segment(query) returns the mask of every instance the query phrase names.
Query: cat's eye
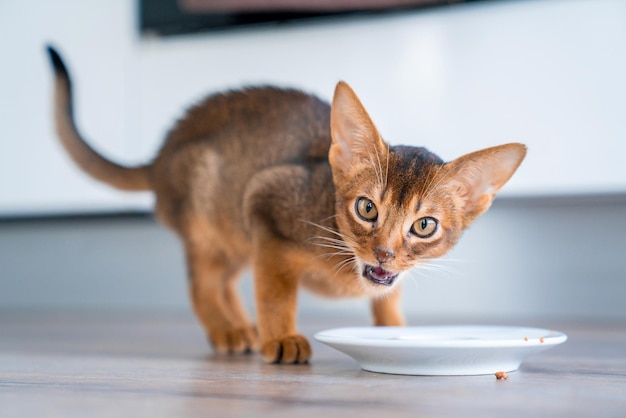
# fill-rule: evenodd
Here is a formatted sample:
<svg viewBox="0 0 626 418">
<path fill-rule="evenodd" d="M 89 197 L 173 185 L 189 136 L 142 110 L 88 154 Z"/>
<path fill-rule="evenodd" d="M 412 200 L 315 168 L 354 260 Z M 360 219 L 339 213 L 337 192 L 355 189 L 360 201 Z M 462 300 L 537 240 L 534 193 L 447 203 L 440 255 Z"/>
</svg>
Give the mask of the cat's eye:
<svg viewBox="0 0 626 418">
<path fill-rule="evenodd" d="M 363 220 L 370 222 L 376 221 L 378 215 L 378 211 L 374 203 L 370 199 L 363 197 L 361 197 L 356 200 L 355 208 L 357 215 Z"/>
<path fill-rule="evenodd" d="M 417 236 L 421 238 L 428 238 L 432 236 L 437 230 L 438 225 L 437 220 L 431 217 L 423 217 L 414 222 L 411 228 L 411 232 Z"/>
</svg>

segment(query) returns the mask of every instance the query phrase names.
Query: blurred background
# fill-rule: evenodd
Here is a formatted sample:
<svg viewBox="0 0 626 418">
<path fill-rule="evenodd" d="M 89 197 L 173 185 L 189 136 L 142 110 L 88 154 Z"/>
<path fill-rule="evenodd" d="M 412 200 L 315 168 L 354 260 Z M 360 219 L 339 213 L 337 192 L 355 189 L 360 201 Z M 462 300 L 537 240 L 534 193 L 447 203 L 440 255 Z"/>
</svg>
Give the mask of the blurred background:
<svg viewBox="0 0 626 418">
<path fill-rule="evenodd" d="M 59 1 L 4 0 L 0 4 L 0 312 L 189 312 L 184 256 L 176 237 L 153 221 L 151 195 L 121 193 L 95 182 L 77 169 L 60 148 L 52 124 L 52 78 L 44 48 L 48 42 L 58 47 L 73 75 L 77 123 L 93 147 L 121 164 L 143 163 L 153 158 L 166 132 L 188 106 L 210 92 L 260 83 L 297 87 L 330 100 L 336 81 L 345 80 L 353 86 L 386 140 L 393 144 L 423 145 L 448 160 L 477 149 L 507 142 L 524 142 L 530 147 L 527 159 L 488 212 L 471 227 L 451 254 L 440 261 L 436 271 L 416 270 L 405 283 L 404 308 L 412 324 L 440 318 L 465 319 L 525 318 L 618 321 L 626 317 L 626 1 L 614 0 L 348 1 L 357 14 L 334 8 L 339 2 L 283 2 L 279 9 L 268 9 L 264 1 L 155 0 Z M 369 316 L 367 300 L 323 300 L 303 292 L 300 305 L 301 314 Z M 242 289 L 251 308 L 252 286 L 249 275 L 242 280 Z"/>
</svg>

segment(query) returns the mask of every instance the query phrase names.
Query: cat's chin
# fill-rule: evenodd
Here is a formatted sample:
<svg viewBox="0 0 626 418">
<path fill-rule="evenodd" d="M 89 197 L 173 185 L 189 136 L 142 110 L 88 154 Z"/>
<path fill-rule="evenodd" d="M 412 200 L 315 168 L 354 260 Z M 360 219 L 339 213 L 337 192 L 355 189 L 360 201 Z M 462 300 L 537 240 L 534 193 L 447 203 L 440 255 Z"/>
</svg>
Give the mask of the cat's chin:
<svg viewBox="0 0 626 418">
<path fill-rule="evenodd" d="M 392 286 L 394 282 L 398 277 L 399 274 L 385 270 L 383 267 L 369 265 L 365 264 L 362 271 L 362 276 L 377 285 Z"/>
</svg>

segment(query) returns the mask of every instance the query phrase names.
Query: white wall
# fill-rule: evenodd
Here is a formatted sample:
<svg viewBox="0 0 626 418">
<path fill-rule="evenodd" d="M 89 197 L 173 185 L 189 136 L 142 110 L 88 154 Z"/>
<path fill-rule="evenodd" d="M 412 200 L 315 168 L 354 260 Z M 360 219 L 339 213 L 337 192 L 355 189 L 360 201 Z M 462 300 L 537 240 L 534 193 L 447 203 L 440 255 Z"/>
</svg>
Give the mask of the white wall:
<svg viewBox="0 0 626 418">
<path fill-rule="evenodd" d="M 134 145 L 132 129 L 138 119 L 131 115 L 137 111 L 138 96 L 132 93 L 137 78 L 135 70 L 137 42 L 132 2 L 127 0 L 107 0 L 95 1 L 67 0 L 47 2 L 35 0 L 9 0 L 0 2 L 0 46 L 2 66 L 0 81 L 0 214 L 21 214 L 125 208 L 136 205 L 137 200 L 93 181 L 80 173 L 62 151 L 54 135 L 51 106 L 52 82 L 50 66 L 44 48 L 48 41 L 58 45 L 67 52 L 77 92 L 76 99 L 79 126 L 97 148 L 122 161 L 130 159 Z"/>
<path fill-rule="evenodd" d="M 343 20 L 158 39 L 140 39 L 136 31 L 135 2 L 122 0 L 40 2 L 32 0 L 11 0 L 0 3 L 0 50 L 3 54 L 0 82 L 0 214 L 101 211 L 149 207 L 152 198 L 148 194 L 130 195 L 111 190 L 81 175 L 58 148 L 52 132 L 50 107 L 51 79 L 42 46 L 51 40 L 61 49 L 74 76 L 79 125 L 92 144 L 112 158 L 127 163 L 142 162 L 152 157 L 166 130 L 190 103 L 209 91 L 260 82 L 297 86 L 329 99 L 337 79 L 344 79 L 353 85 L 388 141 L 427 146 L 447 160 L 475 149 L 513 140 L 529 144 L 529 158 L 503 192 L 512 195 L 577 194 L 626 191 L 625 141 L 626 125 L 622 119 L 626 108 L 626 2 L 618 0 L 552 0 L 485 2 L 377 18 Z"/>
</svg>

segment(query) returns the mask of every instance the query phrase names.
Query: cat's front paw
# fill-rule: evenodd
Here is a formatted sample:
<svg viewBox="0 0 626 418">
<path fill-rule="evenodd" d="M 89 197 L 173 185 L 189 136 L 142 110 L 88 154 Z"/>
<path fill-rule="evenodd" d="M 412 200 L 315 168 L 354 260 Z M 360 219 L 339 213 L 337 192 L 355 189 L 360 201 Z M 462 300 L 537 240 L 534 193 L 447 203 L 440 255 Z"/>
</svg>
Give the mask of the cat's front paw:
<svg viewBox="0 0 626 418">
<path fill-rule="evenodd" d="M 258 337 L 256 327 L 252 325 L 242 327 L 219 330 L 215 330 L 210 333 L 209 340 L 216 353 L 223 354 L 229 353 L 234 354 L 248 353 L 258 350 Z"/>
<path fill-rule="evenodd" d="M 311 346 L 306 338 L 301 335 L 297 334 L 265 342 L 262 346 L 261 353 L 265 361 L 269 363 L 296 364 L 307 364 L 312 354 Z"/>
</svg>

